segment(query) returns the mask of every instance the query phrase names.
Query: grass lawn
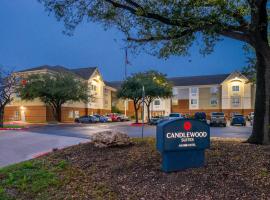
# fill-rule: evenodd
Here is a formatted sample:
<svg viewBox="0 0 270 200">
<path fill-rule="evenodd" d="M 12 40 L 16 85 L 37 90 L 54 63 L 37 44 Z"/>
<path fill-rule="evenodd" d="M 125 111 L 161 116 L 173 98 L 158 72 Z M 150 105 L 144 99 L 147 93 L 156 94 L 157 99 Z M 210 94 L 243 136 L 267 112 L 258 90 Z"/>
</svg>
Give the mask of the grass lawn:
<svg viewBox="0 0 270 200">
<path fill-rule="evenodd" d="M 3 128 L 15 128 L 16 129 L 25 128 L 25 126 L 13 124 L 6 124 L 6 126 L 5 124 Z"/>
<path fill-rule="evenodd" d="M 0 199 L 20 199 L 24 200 L 35 199 L 116 199 L 214 199 L 265 199 L 270 198 L 270 147 L 246 144 L 235 140 L 218 140 L 212 141 L 211 149 L 206 151 L 206 166 L 202 168 L 185 170 L 185 171 L 166 174 L 160 170 L 160 164 L 161 158 L 159 154 L 155 149 L 155 139 L 136 139 L 131 147 L 99 149 L 88 143 L 75 146 L 62 150 L 56 151 L 46 156 L 29 161 L 7 167 L 0 170 Z"/>
</svg>

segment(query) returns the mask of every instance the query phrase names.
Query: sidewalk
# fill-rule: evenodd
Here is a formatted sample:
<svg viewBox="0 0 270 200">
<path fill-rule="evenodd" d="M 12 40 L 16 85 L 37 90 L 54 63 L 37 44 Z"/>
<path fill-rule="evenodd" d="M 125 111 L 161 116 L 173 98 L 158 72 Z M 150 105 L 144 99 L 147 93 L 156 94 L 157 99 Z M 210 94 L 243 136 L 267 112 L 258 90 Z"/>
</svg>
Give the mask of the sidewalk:
<svg viewBox="0 0 270 200">
<path fill-rule="evenodd" d="M 54 148 L 63 148 L 81 143 L 88 142 L 91 140 L 80 138 L 71 137 L 63 136 L 41 134 L 25 131 L 1 131 L 0 144 L 0 167 L 6 166 L 12 164 L 31 159 L 38 156 L 50 151 Z"/>
</svg>

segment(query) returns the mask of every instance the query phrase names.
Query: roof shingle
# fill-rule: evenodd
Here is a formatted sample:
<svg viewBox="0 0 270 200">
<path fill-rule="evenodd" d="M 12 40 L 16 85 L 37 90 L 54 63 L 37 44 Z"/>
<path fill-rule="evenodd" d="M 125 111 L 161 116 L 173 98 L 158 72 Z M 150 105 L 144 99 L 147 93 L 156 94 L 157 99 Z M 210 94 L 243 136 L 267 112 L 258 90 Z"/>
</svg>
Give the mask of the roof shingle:
<svg viewBox="0 0 270 200">
<path fill-rule="evenodd" d="M 20 71 L 18 72 L 24 72 L 40 70 L 49 70 L 57 72 L 65 72 L 72 73 L 86 80 L 88 80 L 97 68 L 98 67 L 89 67 L 83 68 L 69 69 L 65 67 L 57 65 L 58 66 L 54 66 L 44 65 L 43 66 L 35 67 Z"/>
</svg>

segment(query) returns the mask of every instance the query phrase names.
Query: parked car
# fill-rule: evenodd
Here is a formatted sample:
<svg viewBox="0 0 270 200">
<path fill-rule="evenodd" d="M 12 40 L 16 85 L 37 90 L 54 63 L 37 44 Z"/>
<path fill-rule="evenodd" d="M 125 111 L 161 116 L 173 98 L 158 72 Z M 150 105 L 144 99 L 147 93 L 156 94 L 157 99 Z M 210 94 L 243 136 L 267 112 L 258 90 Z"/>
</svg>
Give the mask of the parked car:
<svg viewBox="0 0 270 200">
<path fill-rule="evenodd" d="M 97 115 L 93 115 L 98 119 L 98 121 L 103 123 L 107 122 L 112 121 L 111 118 L 110 118 L 106 116 L 95 114 Z"/>
<path fill-rule="evenodd" d="M 249 113 L 247 117 L 248 121 L 250 121 L 254 119 L 254 112 L 250 112 L 252 113 Z"/>
<path fill-rule="evenodd" d="M 119 115 L 119 116 L 121 119 L 121 121 L 130 121 L 129 117 L 122 114 Z"/>
<path fill-rule="evenodd" d="M 190 119 L 191 118 L 190 114 L 185 114 L 184 113 L 183 118 L 187 119 Z"/>
<path fill-rule="evenodd" d="M 206 113 L 204 112 L 196 112 L 194 116 L 194 119 L 204 122 L 207 122 L 206 115 Z"/>
<path fill-rule="evenodd" d="M 185 118 L 181 115 L 183 114 L 177 113 L 172 113 L 170 114 L 169 115 L 169 119 L 172 120 L 172 119 Z"/>
<path fill-rule="evenodd" d="M 122 121 L 121 116 L 120 118 L 119 114 L 115 113 L 111 113 L 106 116 L 112 119 L 110 120 L 113 122 L 118 122 Z"/>
<path fill-rule="evenodd" d="M 218 126 L 222 125 L 222 126 L 226 127 L 227 123 L 225 116 L 226 115 L 222 112 L 213 112 L 211 113 L 210 122 L 210 126 Z"/>
<path fill-rule="evenodd" d="M 97 118 L 94 116 L 88 115 L 84 115 L 86 116 L 82 116 L 80 117 L 75 119 L 75 122 L 80 123 L 94 123 L 98 122 L 98 118 Z"/>
<path fill-rule="evenodd" d="M 163 117 L 161 116 L 162 117 L 158 116 L 157 116 L 150 118 L 149 124 L 152 125 L 157 125 L 159 120 Z"/>
<path fill-rule="evenodd" d="M 238 115 L 234 115 L 231 120 L 231 126 L 239 124 L 238 125 L 246 126 L 246 120 L 244 116 L 242 115 L 236 114 Z"/>
<path fill-rule="evenodd" d="M 166 121 L 170 120 L 169 116 L 163 116 L 159 118 L 156 123 L 158 124 L 163 122 Z"/>
</svg>

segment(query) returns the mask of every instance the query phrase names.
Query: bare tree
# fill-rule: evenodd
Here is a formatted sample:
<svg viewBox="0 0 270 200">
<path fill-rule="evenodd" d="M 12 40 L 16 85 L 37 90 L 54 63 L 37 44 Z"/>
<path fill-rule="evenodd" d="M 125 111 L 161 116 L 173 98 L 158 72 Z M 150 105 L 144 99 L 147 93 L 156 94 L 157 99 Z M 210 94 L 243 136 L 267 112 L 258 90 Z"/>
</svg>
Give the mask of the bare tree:
<svg viewBox="0 0 270 200">
<path fill-rule="evenodd" d="M 18 78 L 11 72 L 5 71 L 1 66 L 0 71 L 0 125 L 1 129 L 3 127 L 4 119 L 4 113 L 6 105 L 10 103 L 13 99 L 13 98 L 18 80 Z"/>
</svg>

